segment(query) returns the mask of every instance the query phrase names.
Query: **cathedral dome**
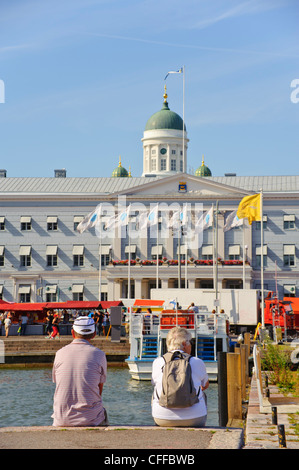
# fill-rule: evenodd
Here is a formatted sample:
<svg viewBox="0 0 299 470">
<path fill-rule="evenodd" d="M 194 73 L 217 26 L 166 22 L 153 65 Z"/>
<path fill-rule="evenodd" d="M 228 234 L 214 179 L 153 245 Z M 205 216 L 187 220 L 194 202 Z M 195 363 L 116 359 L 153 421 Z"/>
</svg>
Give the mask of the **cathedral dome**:
<svg viewBox="0 0 299 470">
<path fill-rule="evenodd" d="M 151 130 L 162 129 L 183 130 L 183 124 L 186 132 L 186 128 L 181 117 L 176 113 L 170 110 L 168 106 L 167 97 L 166 91 L 165 90 L 164 98 L 164 102 L 161 110 L 153 114 L 148 120 L 145 127 L 145 131 Z"/>
<path fill-rule="evenodd" d="M 121 164 L 121 159 L 119 156 L 119 163 L 118 167 L 114 169 L 111 176 L 114 177 L 128 177 L 130 176 L 128 172 Z"/>
<path fill-rule="evenodd" d="M 195 176 L 203 177 L 212 176 L 212 174 L 210 170 L 204 163 L 204 157 L 202 160 L 202 165 L 200 167 L 199 166 L 195 172 Z"/>
</svg>

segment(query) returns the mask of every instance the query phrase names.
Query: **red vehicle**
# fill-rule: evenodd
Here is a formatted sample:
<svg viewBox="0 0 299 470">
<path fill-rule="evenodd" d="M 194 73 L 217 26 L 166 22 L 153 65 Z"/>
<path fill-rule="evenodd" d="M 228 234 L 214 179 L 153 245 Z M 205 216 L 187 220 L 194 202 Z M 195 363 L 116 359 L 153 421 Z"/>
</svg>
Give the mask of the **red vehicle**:
<svg viewBox="0 0 299 470">
<path fill-rule="evenodd" d="M 269 293 L 265 300 L 264 319 L 266 326 L 279 327 L 283 330 L 281 331 L 284 332 L 286 327 L 287 332 L 290 334 L 294 333 L 299 330 L 299 308 L 297 312 L 293 310 L 293 305 L 297 299 L 295 298 L 284 298 L 283 300 L 279 300 L 273 293 Z"/>
</svg>

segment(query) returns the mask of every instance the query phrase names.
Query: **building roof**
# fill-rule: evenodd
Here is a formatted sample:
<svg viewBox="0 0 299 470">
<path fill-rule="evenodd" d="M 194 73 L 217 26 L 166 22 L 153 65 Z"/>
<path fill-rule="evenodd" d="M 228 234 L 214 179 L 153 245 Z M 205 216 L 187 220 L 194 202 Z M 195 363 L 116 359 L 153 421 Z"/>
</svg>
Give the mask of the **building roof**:
<svg viewBox="0 0 299 470">
<path fill-rule="evenodd" d="M 117 177 L 67 177 L 63 178 L 51 177 L 46 178 L 42 177 L 6 177 L 0 178 L 0 196 L 16 196 L 24 194 L 42 194 L 46 195 L 55 194 L 74 194 L 107 195 L 133 188 L 169 177 L 154 176 L 152 177 L 131 177 L 127 178 Z M 227 185 L 247 191 L 258 192 L 262 189 L 265 192 L 299 192 L 299 175 L 281 176 L 205 176 L 203 180 Z"/>
</svg>

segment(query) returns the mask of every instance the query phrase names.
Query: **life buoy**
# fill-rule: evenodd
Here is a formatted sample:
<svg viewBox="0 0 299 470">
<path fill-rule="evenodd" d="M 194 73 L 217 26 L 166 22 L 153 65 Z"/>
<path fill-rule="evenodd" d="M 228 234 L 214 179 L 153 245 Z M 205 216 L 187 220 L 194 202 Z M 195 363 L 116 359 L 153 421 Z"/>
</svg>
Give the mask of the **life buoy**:
<svg viewBox="0 0 299 470">
<path fill-rule="evenodd" d="M 297 349 L 293 350 L 290 357 L 293 364 L 298 364 L 299 362 L 299 348 L 295 348 Z"/>
</svg>

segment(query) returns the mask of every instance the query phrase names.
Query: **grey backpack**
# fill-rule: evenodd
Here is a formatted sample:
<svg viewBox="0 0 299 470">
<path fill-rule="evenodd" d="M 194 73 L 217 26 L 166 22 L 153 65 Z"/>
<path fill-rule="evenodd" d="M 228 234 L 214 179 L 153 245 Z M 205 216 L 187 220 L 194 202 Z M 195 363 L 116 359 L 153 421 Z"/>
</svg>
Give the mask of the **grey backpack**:
<svg viewBox="0 0 299 470">
<path fill-rule="evenodd" d="M 192 406 L 199 401 L 198 396 L 200 389 L 200 387 L 197 395 L 192 379 L 190 361 L 191 356 L 178 350 L 173 353 L 167 353 L 163 356 L 165 363 L 163 367 L 162 386 L 162 391 L 159 399 L 159 403 L 162 407 L 171 408 L 184 408 Z"/>
</svg>

